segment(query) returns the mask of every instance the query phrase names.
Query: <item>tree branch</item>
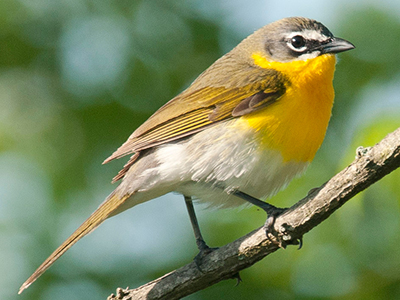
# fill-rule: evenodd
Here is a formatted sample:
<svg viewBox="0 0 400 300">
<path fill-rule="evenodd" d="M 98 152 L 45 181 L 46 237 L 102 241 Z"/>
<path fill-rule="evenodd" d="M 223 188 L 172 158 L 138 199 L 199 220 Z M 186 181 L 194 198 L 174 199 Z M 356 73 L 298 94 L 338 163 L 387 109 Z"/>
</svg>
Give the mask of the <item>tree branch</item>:
<svg viewBox="0 0 400 300">
<path fill-rule="evenodd" d="M 218 249 L 205 257 L 200 271 L 193 262 L 133 290 L 117 288 L 117 295 L 112 294 L 108 299 L 113 300 L 144 299 L 178 299 L 205 288 L 225 279 L 232 278 L 238 278 L 238 272 L 249 267 L 266 256 L 289 244 L 295 244 L 306 233 L 326 219 L 336 210 L 350 199 L 400 166 L 400 127 L 398 129 L 384 138 L 381 142 L 370 148 L 357 148 L 357 158 L 346 168 L 320 187 L 312 190 L 309 194 L 276 219 L 274 227 L 276 231 L 276 236 L 268 238 L 262 227 L 242 237 L 237 240 Z"/>
</svg>

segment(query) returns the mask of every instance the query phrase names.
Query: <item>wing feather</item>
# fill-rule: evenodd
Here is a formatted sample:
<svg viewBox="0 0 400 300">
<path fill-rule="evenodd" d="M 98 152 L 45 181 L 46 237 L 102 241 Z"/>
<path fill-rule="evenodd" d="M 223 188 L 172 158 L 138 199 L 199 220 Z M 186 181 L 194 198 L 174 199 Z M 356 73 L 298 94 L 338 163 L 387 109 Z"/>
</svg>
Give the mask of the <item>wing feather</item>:
<svg viewBox="0 0 400 300">
<path fill-rule="evenodd" d="M 108 158 L 103 162 L 106 163 L 117 158 L 130 154 L 135 153 L 135 155 L 114 179 L 115 180 L 122 178 L 129 168 L 140 155 L 136 154 L 143 150 L 191 135 L 221 121 L 251 113 L 264 108 L 278 100 L 285 93 L 285 81 L 283 77 L 275 73 L 267 72 L 267 76 L 261 81 L 249 84 L 236 88 L 216 87 L 208 86 L 194 90 L 190 87 L 179 95 L 168 102 L 156 112 L 134 132 L 123 145 L 119 148 Z"/>
</svg>

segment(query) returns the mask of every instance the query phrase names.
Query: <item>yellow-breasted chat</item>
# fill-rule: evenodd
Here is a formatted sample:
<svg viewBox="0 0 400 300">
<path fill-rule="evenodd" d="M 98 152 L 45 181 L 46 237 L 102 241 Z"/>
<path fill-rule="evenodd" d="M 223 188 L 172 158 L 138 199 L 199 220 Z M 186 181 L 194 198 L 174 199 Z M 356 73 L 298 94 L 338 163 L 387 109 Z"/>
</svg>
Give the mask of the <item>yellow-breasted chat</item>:
<svg viewBox="0 0 400 300">
<path fill-rule="evenodd" d="M 267 232 L 275 217 L 283 210 L 262 201 L 275 194 L 296 176 L 302 173 L 313 159 L 324 138 L 330 117 L 334 98 L 333 79 L 336 61 L 335 54 L 355 48 L 350 42 L 336 37 L 322 24 L 314 20 L 298 17 L 283 19 L 265 26 L 246 38 L 231 51 L 220 58 L 199 76 L 187 89 L 165 104 L 137 129 L 120 148 L 104 162 L 129 155 L 130 159 L 114 179 L 122 181 L 91 216 L 58 248 L 48 257 L 20 288 L 19 294 L 30 285 L 76 242 L 108 218 L 136 205 L 170 192 L 179 192 L 184 196 L 200 253 L 200 257 L 210 250 L 202 238 L 194 210 L 192 200 L 198 199 L 219 207 L 228 207 L 251 203 L 264 209 L 268 215 L 266 226 Z"/>
</svg>

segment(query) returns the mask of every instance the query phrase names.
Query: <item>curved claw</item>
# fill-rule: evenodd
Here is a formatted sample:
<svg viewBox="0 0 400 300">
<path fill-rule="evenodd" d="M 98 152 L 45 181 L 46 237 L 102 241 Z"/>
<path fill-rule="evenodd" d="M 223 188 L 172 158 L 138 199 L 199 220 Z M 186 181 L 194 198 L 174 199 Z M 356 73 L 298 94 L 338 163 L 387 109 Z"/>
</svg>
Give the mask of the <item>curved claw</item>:
<svg viewBox="0 0 400 300">
<path fill-rule="evenodd" d="M 289 208 L 279 208 L 266 202 L 260 200 L 251 196 L 250 195 L 239 190 L 235 190 L 231 193 L 246 201 L 262 209 L 267 213 L 267 217 L 266 221 L 264 225 L 264 229 L 267 237 L 271 242 L 277 244 L 281 248 L 285 248 L 289 244 L 299 244 L 299 250 L 302 246 L 302 239 L 296 240 L 291 239 L 289 235 L 289 240 L 285 240 L 280 236 L 278 236 L 276 230 L 275 232 L 274 226 L 276 218 L 286 211 Z M 270 233 L 275 239 L 276 240 L 271 240 Z"/>
<path fill-rule="evenodd" d="M 266 232 L 268 238 L 270 234 L 274 235 L 273 234 L 275 231 L 274 226 L 276 218 L 287 210 L 287 208 L 283 208 L 273 207 L 267 212 L 268 215 L 266 221 L 264 225 L 264 229 Z"/>
<path fill-rule="evenodd" d="M 236 279 L 237 280 L 235 286 L 238 286 L 242 281 L 241 277 L 239 272 L 235 273 L 232 277 L 232 279 Z"/>
<path fill-rule="evenodd" d="M 194 257 L 194 261 L 198 270 L 201 272 L 203 272 L 203 270 L 201 268 L 202 262 L 203 264 L 203 259 L 212 252 L 220 248 L 216 247 L 218 248 L 211 248 L 206 245 L 205 246 L 201 248 L 198 254 Z"/>
<path fill-rule="evenodd" d="M 303 237 L 301 237 L 298 239 L 299 245 L 299 246 L 297 250 L 300 250 L 302 248 L 303 244 Z"/>
</svg>

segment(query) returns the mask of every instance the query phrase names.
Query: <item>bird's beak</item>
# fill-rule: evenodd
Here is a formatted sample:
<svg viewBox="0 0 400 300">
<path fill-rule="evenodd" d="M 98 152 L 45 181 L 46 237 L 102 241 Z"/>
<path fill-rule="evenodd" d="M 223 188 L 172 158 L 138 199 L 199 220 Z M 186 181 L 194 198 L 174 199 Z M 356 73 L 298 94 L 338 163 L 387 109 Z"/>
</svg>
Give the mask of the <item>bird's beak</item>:
<svg viewBox="0 0 400 300">
<path fill-rule="evenodd" d="M 342 52 L 356 48 L 353 44 L 346 40 L 340 38 L 334 37 L 325 42 L 320 46 L 321 52 L 321 54 L 332 53 L 334 53 L 333 54 Z"/>
</svg>

